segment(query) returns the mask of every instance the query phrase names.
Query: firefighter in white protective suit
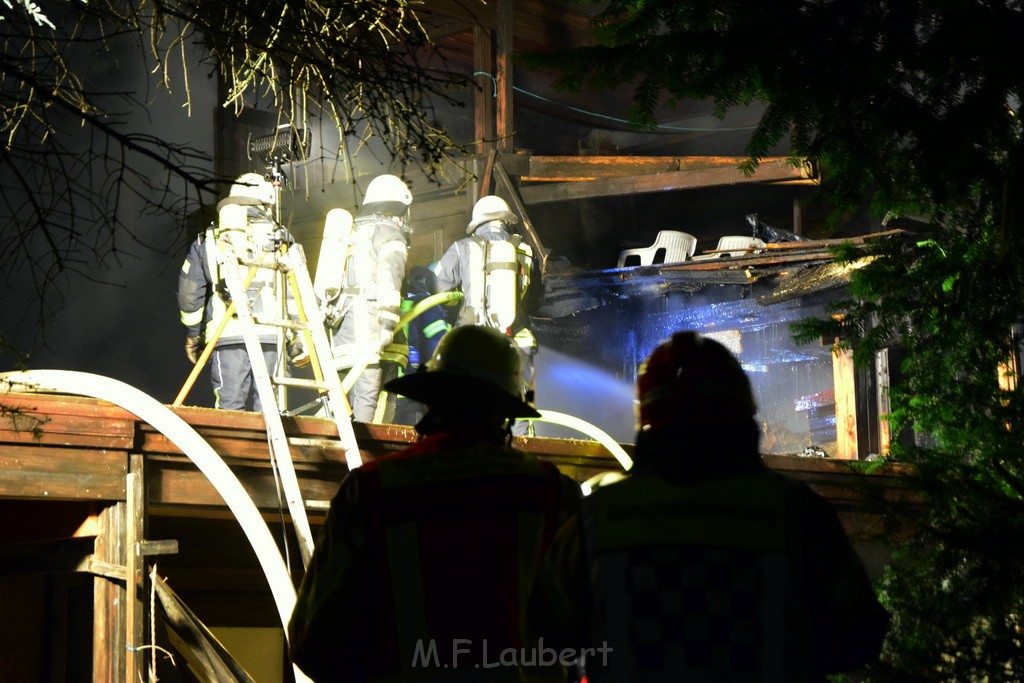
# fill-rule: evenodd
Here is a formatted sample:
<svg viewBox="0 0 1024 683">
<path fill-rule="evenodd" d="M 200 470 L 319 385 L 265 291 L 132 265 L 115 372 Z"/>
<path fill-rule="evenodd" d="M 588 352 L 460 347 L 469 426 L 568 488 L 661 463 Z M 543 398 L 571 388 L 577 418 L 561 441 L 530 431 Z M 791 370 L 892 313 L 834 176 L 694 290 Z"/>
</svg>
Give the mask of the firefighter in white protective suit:
<svg viewBox="0 0 1024 683">
<path fill-rule="evenodd" d="M 453 243 L 434 267 L 440 292 L 461 288 L 464 296 L 456 325 L 475 324 L 497 329 L 513 339 L 522 356 L 527 395 L 532 401 L 533 365 L 532 360 L 538 350 L 535 337 L 526 325 L 528 319 L 523 305 L 530 286 L 533 267 L 533 249 L 510 229 L 520 221 L 505 200 L 495 195 L 488 195 L 478 200 L 474 206 L 466 237 Z M 516 423 L 515 434 L 526 434 L 528 423 Z"/>
<path fill-rule="evenodd" d="M 332 338 L 338 368 L 362 368 L 349 393 L 353 421 L 361 422 L 391 422 L 386 410 L 378 410 L 378 400 L 383 382 L 381 364 L 381 350 L 390 343 L 399 320 L 402 297 L 402 284 L 405 273 L 410 227 L 408 223 L 409 210 L 413 197 L 406 183 L 392 174 L 376 176 L 368 185 L 362 206 L 354 220 L 345 261 L 344 284 L 334 311 L 328 318 L 328 323 L 334 330 Z"/>
<path fill-rule="evenodd" d="M 226 314 L 231 300 L 217 250 L 229 248 L 244 257 L 257 258 L 266 251 L 273 250 L 278 226 L 273 217 L 273 209 L 276 203 L 276 187 L 261 174 L 247 173 L 238 177 L 231 187 L 229 196 L 218 204 L 218 218 L 208 229 L 198 235 L 191 245 L 179 275 L 177 294 L 181 321 L 186 327 L 185 355 L 196 364 L 206 344 L 215 343 L 210 359 L 211 380 L 217 409 L 261 411 L 261 403 L 253 381 L 252 370 L 238 316 L 232 316 L 217 339 L 212 339 Z M 274 292 L 274 270 L 259 268 L 247 290 L 252 312 L 256 316 L 273 313 L 278 305 Z M 268 368 L 272 370 L 277 362 L 277 329 L 257 324 L 257 331 Z"/>
</svg>

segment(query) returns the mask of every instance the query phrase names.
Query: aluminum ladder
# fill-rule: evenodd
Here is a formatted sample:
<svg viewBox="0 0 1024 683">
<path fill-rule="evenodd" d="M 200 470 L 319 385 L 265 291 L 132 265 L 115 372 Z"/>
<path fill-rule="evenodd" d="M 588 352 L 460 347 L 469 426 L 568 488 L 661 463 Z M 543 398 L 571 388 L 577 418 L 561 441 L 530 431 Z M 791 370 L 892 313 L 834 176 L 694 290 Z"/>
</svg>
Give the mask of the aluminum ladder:
<svg viewBox="0 0 1024 683">
<path fill-rule="evenodd" d="M 360 466 L 362 461 L 351 422 L 349 405 L 333 360 L 332 350 L 301 245 L 278 239 L 276 249 L 256 258 L 237 251 L 228 240 L 220 240 L 217 245 L 218 261 L 241 327 L 268 433 L 272 461 L 278 474 L 295 528 L 304 567 L 308 567 L 314 543 L 282 419 L 287 386 L 317 390 L 337 426 L 339 438 L 350 471 Z M 275 270 L 275 299 L 280 306 L 273 316 L 266 318 L 254 314 L 246 291 L 259 269 Z M 284 375 L 286 350 L 283 341 L 286 330 L 301 333 L 309 357 L 314 379 L 292 378 Z M 279 363 L 274 372 L 267 367 L 256 325 L 271 326 L 278 328 Z M 288 306 L 288 293 L 294 306 Z"/>
</svg>

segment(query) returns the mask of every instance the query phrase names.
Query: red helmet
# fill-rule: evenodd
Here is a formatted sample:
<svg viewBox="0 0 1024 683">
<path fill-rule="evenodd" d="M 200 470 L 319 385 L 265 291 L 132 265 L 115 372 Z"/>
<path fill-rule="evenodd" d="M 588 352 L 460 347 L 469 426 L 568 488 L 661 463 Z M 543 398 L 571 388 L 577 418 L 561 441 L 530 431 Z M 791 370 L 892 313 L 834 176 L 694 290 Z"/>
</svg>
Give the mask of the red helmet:
<svg viewBox="0 0 1024 683">
<path fill-rule="evenodd" d="M 693 428 L 703 424 L 734 420 L 741 417 L 753 417 L 756 412 L 756 404 L 748 377 L 733 354 L 720 343 L 691 331 L 675 333 L 672 338 L 657 347 L 639 369 L 637 381 L 637 400 L 638 430 Z"/>
</svg>

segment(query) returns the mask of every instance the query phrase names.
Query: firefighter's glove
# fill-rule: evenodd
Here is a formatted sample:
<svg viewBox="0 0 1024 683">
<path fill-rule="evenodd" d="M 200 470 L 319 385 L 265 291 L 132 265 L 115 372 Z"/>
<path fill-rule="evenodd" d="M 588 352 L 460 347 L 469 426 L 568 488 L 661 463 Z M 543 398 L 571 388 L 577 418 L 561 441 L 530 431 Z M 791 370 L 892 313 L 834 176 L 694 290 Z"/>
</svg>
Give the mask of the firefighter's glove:
<svg viewBox="0 0 1024 683">
<path fill-rule="evenodd" d="M 194 364 L 198 363 L 199 357 L 203 353 L 204 346 L 199 336 L 194 337 L 187 337 L 185 343 L 185 353 L 190 362 Z"/>
<path fill-rule="evenodd" d="M 392 341 L 383 348 L 380 353 L 380 361 L 392 363 L 404 370 L 408 367 L 410 347 L 405 341 Z"/>
<path fill-rule="evenodd" d="M 514 342 L 519 349 L 525 354 L 530 357 L 536 356 L 538 349 L 538 344 L 536 338 L 529 329 L 524 328 L 514 335 Z"/>
<path fill-rule="evenodd" d="M 304 340 L 301 335 L 295 335 L 288 340 L 287 348 L 289 360 L 294 367 L 301 368 L 308 366 L 311 360 L 310 354 L 306 348 Z"/>
<path fill-rule="evenodd" d="M 323 306 L 323 314 L 326 327 L 333 332 L 340 324 L 343 318 L 343 313 L 335 304 L 327 304 Z"/>
<path fill-rule="evenodd" d="M 380 321 L 381 329 L 389 339 L 394 336 L 393 335 L 399 320 L 399 316 L 397 311 L 385 310 L 381 310 L 380 315 Z"/>
</svg>

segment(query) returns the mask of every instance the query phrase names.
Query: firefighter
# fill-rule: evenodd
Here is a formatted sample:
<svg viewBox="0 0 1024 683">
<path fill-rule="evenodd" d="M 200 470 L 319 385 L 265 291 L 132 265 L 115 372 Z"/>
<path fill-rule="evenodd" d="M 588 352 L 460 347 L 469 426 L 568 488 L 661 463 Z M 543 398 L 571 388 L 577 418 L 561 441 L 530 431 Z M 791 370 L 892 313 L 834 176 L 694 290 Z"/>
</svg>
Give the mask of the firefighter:
<svg viewBox="0 0 1024 683">
<path fill-rule="evenodd" d="M 520 221 L 504 199 L 490 194 L 475 203 L 465 237 L 452 244 L 434 267 L 440 290 L 445 291 L 461 288 L 464 295 L 456 324 L 478 324 L 494 328 L 512 337 L 523 356 L 526 387 L 529 399 L 533 400 L 533 360 L 538 347 L 534 336 L 527 325 L 528 317 L 524 309 L 533 274 L 533 249 L 510 230 Z M 527 434 L 529 423 L 522 422 L 517 425 L 516 434 Z"/>
<path fill-rule="evenodd" d="M 403 374 L 411 374 L 419 371 L 422 366 L 433 354 L 439 341 L 451 328 L 444 307 L 438 304 L 431 307 L 421 313 L 404 326 L 402 332 L 407 344 L 407 363 Z M 431 268 L 422 266 L 413 266 L 406 276 L 404 284 L 405 297 L 402 303 L 402 312 L 403 316 L 428 297 L 438 292 L 436 277 Z M 398 397 L 394 417 L 394 424 L 415 425 L 424 415 L 424 405 L 405 397 Z"/>
<path fill-rule="evenodd" d="M 379 355 L 380 379 L 381 387 L 385 386 L 389 381 L 407 372 L 409 366 L 411 349 L 406 337 L 405 328 L 397 328 L 392 336 L 391 341 L 381 350 Z M 396 416 L 398 405 L 398 397 L 382 388 L 379 392 L 375 412 L 371 421 L 378 423 L 403 424 L 398 422 Z"/>
<path fill-rule="evenodd" d="M 877 655 L 888 627 L 888 615 L 880 606 L 865 571 L 830 505 L 803 484 L 767 469 L 759 457 L 755 402 L 749 381 L 736 358 L 721 344 L 691 332 L 680 332 L 656 348 L 641 368 L 637 380 L 639 424 L 633 466 L 628 476 L 604 477 L 582 501 L 582 512 L 559 531 L 532 596 L 531 620 L 556 646 L 588 648 L 583 664 L 589 682 L 611 681 L 824 681 L 827 675 L 857 669 Z"/>
<path fill-rule="evenodd" d="M 349 394 L 353 420 L 360 422 L 387 421 L 387 417 L 377 415 L 378 399 L 382 383 L 380 353 L 392 340 L 399 317 L 408 246 L 409 224 L 409 210 L 413 197 L 407 185 L 398 177 L 386 174 L 375 177 L 368 185 L 362 206 L 354 221 L 345 270 L 345 286 L 342 291 L 333 339 L 335 354 L 340 367 L 360 367 L 365 363 Z"/>
<path fill-rule="evenodd" d="M 261 403 L 253 381 L 252 370 L 240 324 L 236 316 L 232 316 L 216 342 L 212 338 L 226 313 L 230 298 L 217 254 L 219 241 L 232 244 L 235 252 L 255 257 L 274 247 L 275 232 L 278 227 L 272 215 L 276 201 L 276 187 L 259 173 L 247 173 L 238 177 L 230 189 L 230 195 L 218 204 L 218 220 L 192 242 L 179 275 L 177 293 L 181 321 L 186 327 L 185 353 L 191 362 L 196 364 L 206 344 L 215 343 L 210 359 L 210 372 L 216 408 L 232 410 L 261 410 Z M 253 314 L 271 314 L 278 306 L 274 293 L 273 270 L 260 269 L 247 290 Z M 257 330 L 268 368 L 272 370 L 277 362 L 277 331 L 273 327 L 258 325 Z"/>
<path fill-rule="evenodd" d="M 446 333 L 423 371 L 388 382 L 387 389 L 425 403 L 429 410 L 417 426 L 421 439 L 403 451 L 378 458 L 347 474 L 332 502 L 288 625 L 291 660 L 315 681 L 476 681 L 565 680 L 553 654 L 542 660 L 533 657 L 533 640 L 525 628 L 525 603 L 534 575 L 554 531 L 578 508 L 579 486 L 551 464 L 509 447 L 508 422 L 537 412 L 522 399 L 519 356 L 509 337 L 487 327 L 468 325 Z"/>
</svg>

